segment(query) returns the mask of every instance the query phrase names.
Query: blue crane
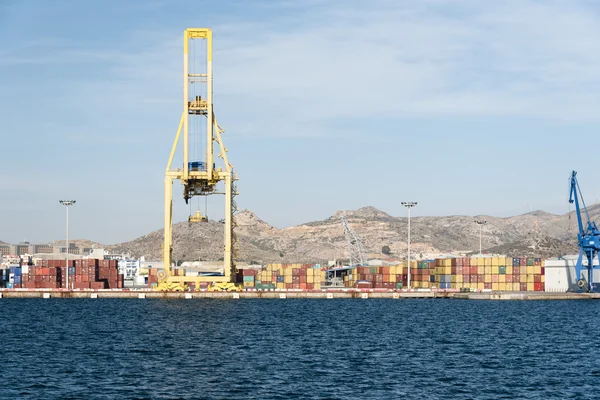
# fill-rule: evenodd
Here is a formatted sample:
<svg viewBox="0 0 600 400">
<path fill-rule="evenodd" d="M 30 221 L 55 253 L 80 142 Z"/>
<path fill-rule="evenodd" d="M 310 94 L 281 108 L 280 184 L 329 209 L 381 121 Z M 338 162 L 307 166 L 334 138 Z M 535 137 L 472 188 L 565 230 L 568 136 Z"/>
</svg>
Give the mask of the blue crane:
<svg viewBox="0 0 600 400">
<path fill-rule="evenodd" d="M 590 292 L 594 291 L 595 287 L 593 279 L 593 270 L 600 268 L 600 265 L 593 265 L 593 261 L 600 250 L 600 231 L 595 222 L 590 220 L 589 214 L 586 206 L 576 177 L 577 172 L 573 171 L 571 175 L 570 192 L 570 197 L 569 202 L 575 204 L 578 226 L 578 243 L 580 251 L 576 266 L 576 280 L 577 286 L 581 289 Z M 587 221 L 586 227 L 584 227 L 580 205 L 580 198 Z M 587 269 L 587 283 L 581 276 L 581 272 L 584 267 Z M 584 253 L 587 259 L 587 266 L 583 266 L 583 257 Z"/>
</svg>

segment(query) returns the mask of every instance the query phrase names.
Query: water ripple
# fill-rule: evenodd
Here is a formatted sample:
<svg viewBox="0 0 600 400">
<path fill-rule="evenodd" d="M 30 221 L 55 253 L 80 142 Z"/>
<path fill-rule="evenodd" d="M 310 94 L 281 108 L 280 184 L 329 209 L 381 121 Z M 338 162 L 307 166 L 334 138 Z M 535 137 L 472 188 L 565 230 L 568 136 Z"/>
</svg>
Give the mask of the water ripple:
<svg viewBox="0 0 600 400">
<path fill-rule="evenodd" d="M 596 316 L 600 310 L 600 303 L 571 301 L 507 302 L 435 300 L 180 300 L 120 300 L 2 299 L 0 303 L 0 335 L 4 351 L 1 367 L 4 385 L 0 386 L 0 398 L 89 399 L 394 399 L 597 399 L 600 386 L 599 351 L 594 339 L 600 325 Z"/>
</svg>

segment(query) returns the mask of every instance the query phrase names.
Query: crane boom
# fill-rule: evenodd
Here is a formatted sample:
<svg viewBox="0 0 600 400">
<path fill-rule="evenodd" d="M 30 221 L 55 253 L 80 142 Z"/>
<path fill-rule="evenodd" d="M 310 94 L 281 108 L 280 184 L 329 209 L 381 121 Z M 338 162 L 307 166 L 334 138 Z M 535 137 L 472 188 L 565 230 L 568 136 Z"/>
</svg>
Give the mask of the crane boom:
<svg viewBox="0 0 600 400">
<path fill-rule="evenodd" d="M 341 219 L 344 230 L 345 236 L 348 244 L 349 258 L 350 267 L 358 265 L 365 265 L 365 261 L 363 255 L 363 245 L 359 237 L 356 233 L 349 225 L 347 221 L 343 215 Z"/>
<path fill-rule="evenodd" d="M 593 278 L 593 270 L 599 268 L 600 265 L 593 265 L 593 262 L 600 250 L 600 233 L 595 222 L 590 219 L 588 211 L 582 196 L 577 177 L 577 172 L 572 170 L 570 181 L 570 193 L 569 202 L 575 204 L 578 226 L 578 243 L 580 251 L 576 266 L 576 282 L 578 287 L 582 289 L 586 288 L 589 293 L 596 290 Z M 581 277 L 581 272 L 583 268 L 583 257 L 585 254 L 587 261 L 587 281 Z M 586 217 L 586 225 L 582 219 L 582 206 Z"/>
</svg>

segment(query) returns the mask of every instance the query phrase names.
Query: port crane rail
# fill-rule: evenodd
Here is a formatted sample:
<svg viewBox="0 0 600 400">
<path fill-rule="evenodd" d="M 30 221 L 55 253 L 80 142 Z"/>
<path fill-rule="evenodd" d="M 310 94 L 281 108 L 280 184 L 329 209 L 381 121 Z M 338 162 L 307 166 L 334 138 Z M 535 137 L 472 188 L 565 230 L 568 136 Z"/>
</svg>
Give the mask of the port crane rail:
<svg viewBox="0 0 600 400">
<path fill-rule="evenodd" d="M 166 168 L 164 184 L 164 223 L 163 268 L 158 271 L 158 281 L 157 290 L 185 290 L 187 283 L 196 283 L 207 282 L 219 290 L 234 290 L 235 266 L 234 260 L 236 252 L 233 215 L 236 209 L 234 198 L 238 193 L 234 182 L 238 179 L 227 157 L 227 150 L 222 139 L 223 129 L 218 125 L 213 109 L 212 32 L 209 28 L 189 28 L 184 31 L 184 63 L 183 110 Z M 172 266 L 172 231 L 173 185 L 174 180 L 179 180 L 183 186 L 183 196 L 187 204 L 192 197 L 217 194 L 216 187 L 219 182 L 224 182 L 225 190 L 224 245 L 224 264 L 222 276 L 174 276 Z M 190 127 L 198 126 L 196 118 L 206 118 L 206 147 L 203 161 L 190 160 Z M 205 44 L 206 58 L 200 62 L 204 68 L 199 74 L 197 70 L 190 71 L 191 66 L 196 67 L 196 61 L 189 59 L 190 43 L 194 40 L 201 40 Z M 182 131 L 183 164 L 181 168 L 171 168 Z M 215 167 L 214 142 L 217 142 L 220 150 L 218 157 L 224 160 L 224 169 Z M 190 89 L 193 84 L 205 90 L 205 99 L 200 95 L 190 95 Z M 205 220 L 198 212 L 190 221 Z"/>
<path fill-rule="evenodd" d="M 596 290 L 593 278 L 593 270 L 600 268 L 600 265 L 593 265 L 593 262 L 600 250 L 600 231 L 595 222 L 590 220 L 590 217 L 582 195 L 576 175 L 577 171 L 572 171 L 570 182 L 570 194 L 569 203 L 575 203 L 578 226 L 578 243 L 580 251 L 576 266 L 576 271 L 575 280 L 579 289 L 591 292 Z M 587 280 L 582 278 L 581 272 L 584 267 L 587 269 Z M 585 227 L 582 218 L 580 201 L 586 217 L 586 222 Z M 587 266 L 583 266 L 583 256 L 585 255 L 587 259 Z"/>
</svg>

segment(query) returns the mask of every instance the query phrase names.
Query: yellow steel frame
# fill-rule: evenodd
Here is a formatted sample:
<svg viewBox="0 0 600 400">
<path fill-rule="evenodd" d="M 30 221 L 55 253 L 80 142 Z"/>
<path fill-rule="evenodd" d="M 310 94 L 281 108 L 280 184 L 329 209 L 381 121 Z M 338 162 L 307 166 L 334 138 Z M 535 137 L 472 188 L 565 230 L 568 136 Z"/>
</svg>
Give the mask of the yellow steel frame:
<svg viewBox="0 0 600 400">
<path fill-rule="evenodd" d="M 233 258 L 232 238 L 233 234 L 233 209 L 232 205 L 235 192 L 234 182 L 237 178 L 227 157 L 227 150 L 224 146 L 221 135 L 224 132 L 217 124 L 213 110 L 212 75 L 212 31 L 207 28 L 189 28 L 184 31 L 184 72 L 183 111 L 166 168 L 164 184 L 164 230 L 163 259 L 165 272 L 159 276 L 158 290 L 181 290 L 181 285 L 186 283 L 215 282 L 225 289 L 232 288 L 229 284 L 235 276 L 235 266 Z M 219 181 L 224 181 L 225 187 L 224 268 L 224 276 L 218 276 L 182 277 L 173 275 L 172 260 L 172 226 L 173 184 L 174 180 L 179 180 L 184 187 L 184 198 L 188 199 L 196 194 L 210 194 L 215 188 Z M 207 135 L 205 160 L 207 169 L 198 171 L 189 169 L 189 115 L 204 115 L 207 120 Z M 189 73 L 189 62 L 188 51 L 190 41 L 197 39 L 206 40 L 206 73 L 199 74 Z M 206 80 L 207 90 L 206 99 L 189 99 L 189 87 L 191 80 L 199 77 Z M 172 164 L 182 130 L 183 132 L 183 168 L 172 169 Z M 213 141 L 218 142 L 221 152 L 218 156 L 224 160 L 225 170 L 213 168 L 214 158 L 214 148 Z"/>
</svg>

